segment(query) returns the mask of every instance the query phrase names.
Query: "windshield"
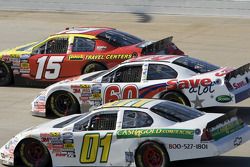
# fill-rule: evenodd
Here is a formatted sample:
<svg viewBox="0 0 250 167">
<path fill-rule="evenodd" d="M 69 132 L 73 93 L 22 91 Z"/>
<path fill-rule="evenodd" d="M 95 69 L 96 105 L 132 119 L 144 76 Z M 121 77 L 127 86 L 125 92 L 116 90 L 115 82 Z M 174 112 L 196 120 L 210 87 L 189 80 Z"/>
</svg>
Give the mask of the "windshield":
<svg viewBox="0 0 250 167">
<path fill-rule="evenodd" d="M 184 122 L 201 116 L 204 115 L 203 113 L 197 110 L 187 107 L 183 105 L 178 104 L 171 102 L 165 101 L 167 102 L 162 102 L 152 107 L 150 110 L 155 113 L 165 118 L 174 122 Z"/>
<path fill-rule="evenodd" d="M 85 112 L 87 113 L 82 113 L 84 114 L 78 115 L 76 116 L 63 121 L 64 122 L 62 122 L 58 124 L 53 126 L 53 128 L 63 128 L 81 119 L 90 113 L 91 112 Z"/>
<path fill-rule="evenodd" d="M 90 76 L 82 79 L 82 81 L 90 81 L 94 80 L 100 76 L 105 74 L 111 70 L 103 70 L 105 71 L 100 71 L 100 72 Z"/>
<path fill-rule="evenodd" d="M 177 59 L 174 62 L 173 60 L 173 64 L 176 64 L 186 68 L 193 71 L 197 73 L 205 73 L 219 69 L 221 67 L 216 66 L 206 62 L 193 58 L 186 56 L 185 57 L 181 57 Z"/>
<path fill-rule="evenodd" d="M 35 43 L 30 44 L 23 47 L 17 49 L 17 51 L 24 51 L 29 49 L 38 43 L 39 42 L 35 42 Z"/>
<path fill-rule="evenodd" d="M 97 37 L 111 44 L 112 45 L 117 47 L 128 46 L 132 45 L 137 44 L 144 41 L 134 36 L 127 33 L 116 30 L 110 30 L 99 34 Z"/>
</svg>

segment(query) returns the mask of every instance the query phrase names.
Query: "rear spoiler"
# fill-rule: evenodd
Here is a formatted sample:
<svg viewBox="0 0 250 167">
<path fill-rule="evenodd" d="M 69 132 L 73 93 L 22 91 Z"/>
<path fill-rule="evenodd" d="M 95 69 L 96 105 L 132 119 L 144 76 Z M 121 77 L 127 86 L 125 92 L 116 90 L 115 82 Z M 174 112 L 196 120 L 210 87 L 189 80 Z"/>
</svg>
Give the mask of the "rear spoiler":
<svg viewBox="0 0 250 167">
<path fill-rule="evenodd" d="M 235 97 L 235 102 L 237 103 L 246 99 L 250 97 L 250 63 L 248 63 L 226 74 L 225 79 L 225 84 L 227 88 Z"/>
<path fill-rule="evenodd" d="M 172 42 L 173 36 L 171 36 L 166 38 L 165 38 L 155 42 L 142 48 L 142 53 L 143 55 L 152 54 L 159 52 L 166 49 L 166 46 L 172 44 Z"/>
<path fill-rule="evenodd" d="M 237 109 L 234 110 L 229 112 L 228 112 L 222 116 L 217 118 L 216 119 L 212 121 L 207 124 L 206 129 L 211 133 L 212 139 L 217 140 L 235 132 L 236 131 L 237 131 L 245 126 L 245 124 L 241 119 L 237 117 Z"/>
<path fill-rule="evenodd" d="M 246 64 L 226 74 L 225 79 L 226 81 L 230 81 L 230 79 L 235 78 L 238 76 L 236 75 L 240 75 L 242 76 L 246 74 L 246 73 L 249 73 L 249 74 L 248 74 L 249 78 L 246 78 L 246 82 L 249 83 L 250 75 L 250 64 L 249 62 L 248 64 Z"/>
<path fill-rule="evenodd" d="M 208 129 L 210 129 L 214 127 L 219 124 L 223 124 L 226 120 L 229 120 L 234 117 L 237 117 L 237 109 L 230 111 L 223 115 L 208 123 L 206 127 Z"/>
</svg>

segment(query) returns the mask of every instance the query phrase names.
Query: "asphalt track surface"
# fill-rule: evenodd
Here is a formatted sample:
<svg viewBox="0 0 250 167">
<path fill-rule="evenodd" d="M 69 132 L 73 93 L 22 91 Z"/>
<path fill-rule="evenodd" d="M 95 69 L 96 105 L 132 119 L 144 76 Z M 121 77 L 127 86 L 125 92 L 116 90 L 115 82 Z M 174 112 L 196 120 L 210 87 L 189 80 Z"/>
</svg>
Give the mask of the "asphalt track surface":
<svg viewBox="0 0 250 167">
<path fill-rule="evenodd" d="M 174 35 L 174 42 L 187 54 L 221 66 L 230 66 L 237 67 L 246 63 L 250 62 L 250 51 L 249 47 L 250 35 L 250 19 L 209 17 L 193 17 L 157 15 L 150 15 L 149 19 L 142 15 L 129 14 L 123 13 L 96 13 L 92 12 L 86 13 L 70 13 L 14 12 L 7 12 L 0 12 L 0 48 L 1 50 L 34 41 L 43 39 L 52 33 L 57 32 L 66 27 L 79 26 L 103 26 L 114 27 L 138 36 L 145 39 L 154 40 L 160 39 L 170 35 Z M 1 146 L 17 133 L 26 128 L 48 121 L 48 119 L 31 116 L 30 111 L 31 107 L 30 103 L 38 94 L 43 89 L 9 86 L 11 87 L 0 87 L 0 144 Z M 247 143 L 227 153 L 217 157 L 194 160 L 181 161 L 173 163 L 173 166 L 198 167 L 202 166 L 205 167 L 234 167 L 238 166 L 243 167 L 250 167 L 250 142 Z M 241 117 L 250 125 L 250 100 L 246 100 L 236 106 Z M 209 112 L 226 112 L 236 107 L 211 108 Z"/>
</svg>

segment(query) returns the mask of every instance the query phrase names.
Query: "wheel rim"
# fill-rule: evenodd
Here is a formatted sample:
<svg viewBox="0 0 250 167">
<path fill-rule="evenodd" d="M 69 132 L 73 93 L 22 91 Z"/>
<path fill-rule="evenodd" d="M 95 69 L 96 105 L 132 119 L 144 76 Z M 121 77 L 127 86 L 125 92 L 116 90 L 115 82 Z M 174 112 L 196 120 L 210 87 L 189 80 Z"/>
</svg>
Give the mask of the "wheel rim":
<svg viewBox="0 0 250 167">
<path fill-rule="evenodd" d="M 69 108 L 72 106 L 73 102 L 72 98 L 69 95 L 61 94 L 59 95 L 55 98 L 55 106 L 56 110 L 61 114 L 66 115 L 69 113 L 67 113 Z"/>
<path fill-rule="evenodd" d="M 8 73 L 7 69 L 5 67 L 1 66 L 0 67 L 0 80 L 6 80 Z"/>
<path fill-rule="evenodd" d="M 42 160 L 43 156 L 44 158 L 45 152 L 45 151 L 42 145 L 38 143 L 34 142 L 27 144 L 24 149 L 24 156 L 26 157 L 27 161 L 33 163 L 31 164 L 35 164 Z"/>
<path fill-rule="evenodd" d="M 186 104 L 184 100 L 182 98 L 175 96 L 171 97 L 168 97 L 167 100 L 175 102 L 181 104 L 185 105 Z"/>
<path fill-rule="evenodd" d="M 152 147 L 147 147 L 143 155 L 143 161 L 146 166 L 153 167 L 158 167 L 162 166 L 163 162 L 163 158 L 161 153 L 160 150 L 156 149 L 158 148 Z"/>
</svg>

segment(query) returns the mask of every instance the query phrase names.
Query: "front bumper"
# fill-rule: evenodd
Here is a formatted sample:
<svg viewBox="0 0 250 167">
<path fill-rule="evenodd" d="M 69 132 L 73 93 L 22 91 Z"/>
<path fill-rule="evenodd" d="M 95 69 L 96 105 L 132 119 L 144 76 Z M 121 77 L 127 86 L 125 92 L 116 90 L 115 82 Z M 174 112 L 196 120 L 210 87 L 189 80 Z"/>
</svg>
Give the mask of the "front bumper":
<svg viewBox="0 0 250 167">
<path fill-rule="evenodd" d="M 44 95 L 40 95 L 34 99 L 32 103 L 31 102 L 32 107 L 31 111 L 32 115 L 37 116 L 46 117 L 46 99 L 45 101 L 46 97 Z"/>
<path fill-rule="evenodd" d="M 0 153 L 0 160 L 1 164 L 9 166 L 14 166 L 14 154 L 13 153 L 9 153 L 9 152 L 1 148 Z"/>
</svg>

